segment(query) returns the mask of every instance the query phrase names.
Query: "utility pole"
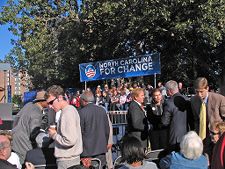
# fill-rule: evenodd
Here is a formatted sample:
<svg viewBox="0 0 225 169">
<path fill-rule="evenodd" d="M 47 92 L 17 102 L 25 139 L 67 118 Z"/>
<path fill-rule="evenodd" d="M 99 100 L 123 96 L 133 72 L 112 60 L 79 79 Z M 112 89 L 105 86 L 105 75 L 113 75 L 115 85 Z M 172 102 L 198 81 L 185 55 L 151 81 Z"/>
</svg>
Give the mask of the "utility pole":
<svg viewBox="0 0 225 169">
<path fill-rule="evenodd" d="M 4 80 L 3 85 L 4 93 L 3 98 L 4 96 L 4 103 L 8 102 L 7 101 L 6 96 L 8 91 L 7 86 L 7 71 L 10 70 L 10 64 L 8 63 L 0 63 L 0 71 L 3 71 L 4 73 L 4 79 L 3 77 Z"/>
</svg>

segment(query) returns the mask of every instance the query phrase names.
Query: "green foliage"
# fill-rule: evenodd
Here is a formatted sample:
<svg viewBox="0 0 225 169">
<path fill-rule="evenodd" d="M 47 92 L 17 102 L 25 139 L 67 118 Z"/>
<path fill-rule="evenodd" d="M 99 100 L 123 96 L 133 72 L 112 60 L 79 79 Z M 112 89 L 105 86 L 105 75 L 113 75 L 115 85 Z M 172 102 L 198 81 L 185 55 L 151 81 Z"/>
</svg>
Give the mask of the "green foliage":
<svg viewBox="0 0 225 169">
<path fill-rule="evenodd" d="M 3 7 L 0 16 L 0 24 L 11 23 L 11 31 L 20 38 L 16 42 L 16 48 L 11 52 L 7 58 L 18 66 L 27 68 L 28 72 L 32 77 L 33 84 L 37 87 L 46 87 L 52 84 L 60 84 L 66 87 L 77 85 L 79 81 L 79 74 L 78 65 L 79 63 L 125 57 L 156 51 L 161 53 L 161 59 L 162 71 L 160 78 L 165 81 L 170 79 L 181 80 L 185 82 L 190 82 L 198 76 L 205 76 L 211 80 L 214 81 L 223 75 L 224 69 L 224 57 L 217 57 L 224 55 L 224 46 L 225 2 L 220 0 L 176 0 L 172 1 L 162 0 L 150 0 L 146 1 L 134 0 L 123 0 L 119 1 L 109 0 L 83 0 L 79 8 L 77 1 L 67 0 L 34 0 L 13 2 L 15 0 L 8 0 L 8 6 Z"/>
<path fill-rule="evenodd" d="M 12 103 L 13 103 L 19 106 L 22 106 L 22 102 L 21 95 L 13 95 L 12 99 Z"/>
</svg>

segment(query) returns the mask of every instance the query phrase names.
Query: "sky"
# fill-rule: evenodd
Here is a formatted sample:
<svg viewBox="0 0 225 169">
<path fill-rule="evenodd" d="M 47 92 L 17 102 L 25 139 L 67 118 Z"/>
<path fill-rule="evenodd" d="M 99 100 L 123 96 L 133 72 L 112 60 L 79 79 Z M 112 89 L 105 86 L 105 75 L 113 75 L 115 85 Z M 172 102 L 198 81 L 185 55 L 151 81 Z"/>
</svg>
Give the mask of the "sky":
<svg viewBox="0 0 225 169">
<path fill-rule="evenodd" d="M 13 47 L 11 43 L 11 39 L 16 37 L 12 35 L 14 34 L 10 33 L 10 31 L 8 29 L 9 25 L 8 24 L 6 25 L 0 25 L 0 60 L 4 59 L 5 57 L 9 52 L 12 47 Z M 0 8 L 4 5 L 6 5 L 6 1 L 8 0 L 0 0 Z"/>
</svg>

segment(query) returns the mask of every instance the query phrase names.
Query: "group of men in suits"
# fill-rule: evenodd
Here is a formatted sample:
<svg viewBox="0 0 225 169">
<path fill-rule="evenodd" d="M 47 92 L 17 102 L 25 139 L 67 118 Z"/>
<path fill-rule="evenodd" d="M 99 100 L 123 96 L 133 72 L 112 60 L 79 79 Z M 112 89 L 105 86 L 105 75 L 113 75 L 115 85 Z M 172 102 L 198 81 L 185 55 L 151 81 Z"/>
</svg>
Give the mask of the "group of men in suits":
<svg viewBox="0 0 225 169">
<path fill-rule="evenodd" d="M 180 94 L 177 82 L 172 80 L 168 81 L 165 85 L 167 93 L 168 98 L 165 102 L 163 107 L 163 111 L 160 123 L 164 126 L 169 126 L 169 139 L 168 144 L 171 150 L 175 150 L 179 149 L 179 144 L 183 136 L 190 130 L 195 130 L 200 136 L 205 144 L 205 148 L 207 149 L 208 144 L 210 141 L 210 129 L 212 125 L 216 122 L 222 121 L 225 116 L 225 96 L 215 93 L 209 92 L 209 88 L 207 79 L 203 77 L 198 77 L 194 84 L 196 95 L 190 99 L 185 96 Z M 141 141 L 143 146 L 147 148 L 148 139 L 150 130 L 154 130 L 148 120 L 146 111 L 143 107 L 144 93 L 144 89 L 138 88 L 140 89 L 136 89 L 132 92 L 133 100 L 130 104 L 128 112 L 128 134 L 137 137 Z"/>
</svg>

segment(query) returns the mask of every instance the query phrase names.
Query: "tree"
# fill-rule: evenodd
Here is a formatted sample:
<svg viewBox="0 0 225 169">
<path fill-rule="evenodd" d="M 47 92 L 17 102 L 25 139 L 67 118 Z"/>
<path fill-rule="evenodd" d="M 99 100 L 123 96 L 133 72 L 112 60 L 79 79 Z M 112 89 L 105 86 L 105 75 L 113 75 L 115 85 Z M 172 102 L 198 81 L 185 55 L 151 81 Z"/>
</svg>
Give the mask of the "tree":
<svg viewBox="0 0 225 169">
<path fill-rule="evenodd" d="M 21 97 L 21 95 L 13 95 L 12 99 L 12 103 L 13 103 L 20 107 L 21 105 L 22 107 L 22 102 L 23 104 Z"/>
<path fill-rule="evenodd" d="M 71 25 L 70 22 L 77 22 L 77 3 L 73 1 L 50 1 L 35 0 L 14 2 L 13 0 L 8 0 L 8 6 L 3 7 L 3 11 L 1 14 L 1 23 L 5 23 L 8 22 L 12 23 L 11 28 L 10 28 L 13 33 L 18 36 L 17 46 L 19 46 L 25 54 L 23 59 L 27 61 L 27 69 L 29 74 L 32 78 L 33 84 L 37 87 L 45 87 L 51 84 L 56 83 L 62 83 L 66 78 L 68 79 L 67 75 L 61 70 L 66 70 L 71 67 L 67 65 L 63 65 L 64 59 L 62 53 L 65 54 L 64 52 L 59 51 L 59 36 L 67 26 Z M 8 57 L 11 61 L 15 61 L 15 57 Z M 75 62 L 70 63 L 72 66 Z"/>
<path fill-rule="evenodd" d="M 202 1 L 192 0 L 151 0 L 147 1 L 129 0 L 116 1 L 110 0 L 83 0 L 79 8 L 77 1 L 71 1 L 59 0 L 55 1 L 31 0 L 24 2 L 13 3 L 13 0 L 8 0 L 9 6 L 4 7 L 0 17 L 1 23 L 12 22 L 14 25 L 11 30 L 20 37 L 17 43 L 25 53 L 25 59 L 27 62 L 29 74 L 33 76 L 33 81 L 36 86 L 40 85 L 47 86 L 54 83 L 58 83 L 62 84 L 66 87 L 74 85 L 79 81 L 79 76 L 78 63 L 119 58 L 137 55 L 150 52 L 160 52 L 162 68 L 160 78 L 164 81 L 171 79 L 182 80 L 185 84 L 190 83 L 198 76 L 205 76 L 212 82 L 217 83 L 216 80 L 222 77 L 223 67 L 223 60 L 220 56 L 224 54 L 224 45 L 225 2 L 221 1 L 201 0 Z"/>
</svg>

